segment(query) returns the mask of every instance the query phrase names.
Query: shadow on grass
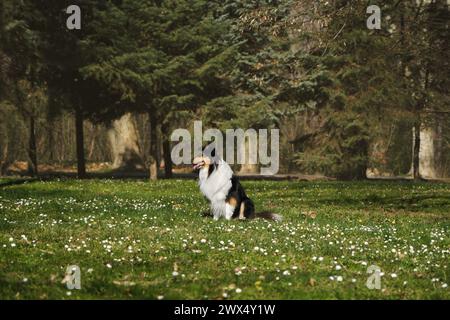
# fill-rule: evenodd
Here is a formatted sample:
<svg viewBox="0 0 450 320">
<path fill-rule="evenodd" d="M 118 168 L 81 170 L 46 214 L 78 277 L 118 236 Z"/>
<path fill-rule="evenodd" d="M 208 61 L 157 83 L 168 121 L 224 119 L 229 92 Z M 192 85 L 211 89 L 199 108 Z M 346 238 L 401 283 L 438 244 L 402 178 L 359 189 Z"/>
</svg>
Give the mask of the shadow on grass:
<svg viewBox="0 0 450 320">
<path fill-rule="evenodd" d="M 19 185 L 32 182 L 39 181 L 38 179 L 28 178 L 30 179 L 16 179 L 11 178 L 7 179 L 4 179 L 4 181 L 0 181 L 0 188 L 2 188 L 15 185 Z"/>
<path fill-rule="evenodd" d="M 22 198 L 36 198 L 40 199 L 53 198 L 92 198 L 92 194 L 85 191 L 81 189 L 79 190 L 72 190 L 64 189 L 64 187 L 58 188 L 39 188 L 37 184 L 35 188 L 35 182 L 40 182 L 43 180 L 37 180 L 18 181 L 0 185 L 0 193 L 7 194 L 8 198 L 13 198 L 17 199 Z M 14 186 L 16 188 L 7 188 Z"/>
<path fill-rule="evenodd" d="M 358 182 L 345 182 L 303 183 L 300 184 L 294 189 L 301 192 L 302 203 L 312 207 L 322 206 L 327 207 L 333 206 L 348 209 L 356 209 L 377 208 L 389 210 L 400 210 L 419 211 L 423 210 L 450 211 L 450 189 L 448 184 L 422 182 L 418 183 L 407 181 L 362 181 Z M 287 192 L 279 194 L 279 198 L 292 198 L 295 194 Z"/>
<path fill-rule="evenodd" d="M 447 197 L 439 195 L 423 195 L 425 196 L 399 197 L 383 197 L 372 196 L 365 198 L 351 198 L 347 197 L 320 199 L 319 200 L 303 201 L 312 206 L 317 204 L 325 206 L 335 206 L 354 209 L 360 209 L 377 207 L 387 209 L 403 209 L 411 211 L 418 211 L 426 209 L 438 209 L 441 211 L 445 208 L 450 208 L 450 199 Z"/>
</svg>

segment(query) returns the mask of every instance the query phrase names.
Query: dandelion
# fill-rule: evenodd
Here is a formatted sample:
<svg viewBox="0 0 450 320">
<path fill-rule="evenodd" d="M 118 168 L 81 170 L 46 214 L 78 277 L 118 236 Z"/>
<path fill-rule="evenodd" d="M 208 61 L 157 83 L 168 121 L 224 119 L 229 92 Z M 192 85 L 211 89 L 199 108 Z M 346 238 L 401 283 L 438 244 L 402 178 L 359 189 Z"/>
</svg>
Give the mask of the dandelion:
<svg viewBox="0 0 450 320">
<path fill-rule="evenodd" d="M 162 295 L 160 295 L 158 296 L 157 297 L 158 300 L 163 300 L 164 298 L 164 296 Z"/>
<path fill-rule="evenodd" d="M 447 283 L 443 283 L 441 287 L 443 288 L 447 288 L 448 284 L 447 286 Z"/>
<path fill-rule="evenodd" d="M 108 263 L 107 265 L 106 263 L 106 267 L 110 269 L 112 268 L 112 265 Z"/>
<path fill-rule="evenodd" d="M 338 282 L 342 282 L 343 281 L 343 277 L 341 276 L 339 276 L 336 278 Z"/>
<path fill-rule="evenodd" d="M 391 275 L 392 278 L 397 278 L 397 274 L 393 273 Z"/>
<path fill-rule="evenodd" d="M 339 271 L 340 270 L 343 268 L 339 265 L 336 265 L 335 269 Z"/>
<path fill-rule="evenodd" d="M 176 271 L 173 271 L 172 274 L 173 277 L 176 277 L 180 274 Z"/>
<path fill-rule="evenodd" d="M 237 292 L 235 293 L 239 293 L 238 294 L 242 292 L 242 289 L 238 288 L 237 287 L 235 291 Z"/>
</svg>

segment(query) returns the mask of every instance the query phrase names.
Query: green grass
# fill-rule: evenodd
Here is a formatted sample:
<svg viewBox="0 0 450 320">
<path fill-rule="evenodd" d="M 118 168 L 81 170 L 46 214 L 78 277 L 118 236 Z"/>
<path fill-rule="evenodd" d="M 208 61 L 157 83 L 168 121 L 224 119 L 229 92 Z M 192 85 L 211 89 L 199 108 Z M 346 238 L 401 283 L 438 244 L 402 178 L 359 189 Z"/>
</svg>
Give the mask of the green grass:
<svg viewBox="0 0 450 320">
<path fill-rule="evenodd" d="M 450 188 L 448 184 L 397 182 L 364 182 L 352 183 L 330 182 L 289 182 L 243 181 L 244 185 L 260 210 L 271 210 L 284 215 L 284 222 L 275 223 L 262 220 L 244 221 L 215 221 L 200 214 L 208 208 L 194 181 L 166 180 L 153 183 L 130 181 L 71 181 L 37 182 L 0 188 L 0 299 L 70 299 L 103 298 L 122 299 L 264 299 L 449 299 L 449 263 Z M 62 282 L 67 266 L 74 264 L 81 267 L 81 290 L 68 290 Z M 366 287 L 367 267 L 373 264 L 379 266 L 384 274 L 381 279 L 382 290 L 370 290 Z M 312 211 L 317 213 L 316 219 L 307 215 Z"/>
<path fill-rule="evenodd" d="M 22 178 L 13 178 L 3 177 L 1 178 L 0 179 L 0 187 L 4 185 L 19 182 L 26 181 L 26 179 Z"/>
</svg>

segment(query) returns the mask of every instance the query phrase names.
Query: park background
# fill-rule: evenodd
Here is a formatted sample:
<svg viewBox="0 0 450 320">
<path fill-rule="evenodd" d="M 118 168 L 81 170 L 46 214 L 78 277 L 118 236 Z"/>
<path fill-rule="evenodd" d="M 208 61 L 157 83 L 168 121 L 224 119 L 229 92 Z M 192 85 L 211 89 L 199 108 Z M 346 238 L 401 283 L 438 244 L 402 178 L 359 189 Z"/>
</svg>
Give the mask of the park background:
<svg viewBox="0 0 450 320">
<path fill-rule="evenodd" d="M 450 189 L 447 180 L 450 172 L 449 23 L 448 0 L 329 1 L 134 0 L 0 0 L 0 299 L 450 299 L 449 285 L 450 237 Z M 192 128 L 192 122 L 200 120 L 205 128 L 280 129 L 280 174 L 270 179 L 256 176 L 257 167 L 246 164 L 234 167 L 258 211 L 269 210 L 284 216 L 281 223 L 259 219 L 244 221 L 214 221 L 202 214 L 209 209 L 189 167 L 171 167 L 169 134 L 176 128 Z M 81 8 L 81 30 L 68 30 L 66 8 L 74 3 Z M 381 30 L 370 30 L 367 26 L 369 4 L 381 7 Z M 76 264 L 81 270 L 81 290 L 67 289 L 68 267 Z M 370 271 L 380 268 L 381 288 L 372 290 L 366 286 Z"/>
<path fill-rule="evenodd" d="M 172 172 L 188 172 L 187 168 L 172 168 L 170 133 L 177 128 L 192 129 L 192 121 L 203 120 L 203 128 L 253 128 L 280 128 L 280 173 L 327 176 L 342 179 L 363 179 L 367 177 L 409 177 L 433 179 L 448 178 L 450 173 L 449 34 L 449 16 L 448 1 L 121 1 L 5 1 L 0 6 L 0 174 L 21 175 L 77 174 L 83 178 L 87 172 L 115 173 L 156 178 L 156 169 L 160 176 L 172 177 Z M 381 30 L 368 30 L 366 9 L 371 4 L 381 6 Z M 75 3 L 81 8 L 81 30 L 68 30 L 66 20 L 70 17 L 65 8 Z M 233 168 L 242 174 L 259 172 L 257 166 L 244 165 Z"/>
</svg>

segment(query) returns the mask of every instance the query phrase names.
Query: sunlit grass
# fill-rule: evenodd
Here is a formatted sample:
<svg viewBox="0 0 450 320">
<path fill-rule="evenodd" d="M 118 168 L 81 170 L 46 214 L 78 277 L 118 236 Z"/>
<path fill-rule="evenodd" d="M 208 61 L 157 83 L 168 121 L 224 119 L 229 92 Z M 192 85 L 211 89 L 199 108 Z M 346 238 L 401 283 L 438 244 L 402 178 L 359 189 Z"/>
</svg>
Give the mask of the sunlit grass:
<svg viewBox="0 0 450 320">
<path fill-rule="evenodd" d="M 262 220 L 246 221 L 214 221 L 201 215 L 208 208 L 194 181 L 166 180 L 152 183 L 141 181 L 70 181 L 37 182 L 0 188 L 0 298 L 7 299 L 139 298 L 158 299 L 343 299 L 449 299 L 450 209 L 450 188 L 448 184 L 381 182 L 342 183 L 338 182 L 282 182 L 244 181 L 247 192 L 254 200 L 258 210 L 271 210 L 284 216 L 284 222 L 275 223 Z M 82 290 L 69 290 L 61 283 L 68 265 L 80 265 Z M 366 287 L 367 269 L 371 265 L 378 265 L 383 273 L 381 290 L 370 290 Z"/>
</svg>

